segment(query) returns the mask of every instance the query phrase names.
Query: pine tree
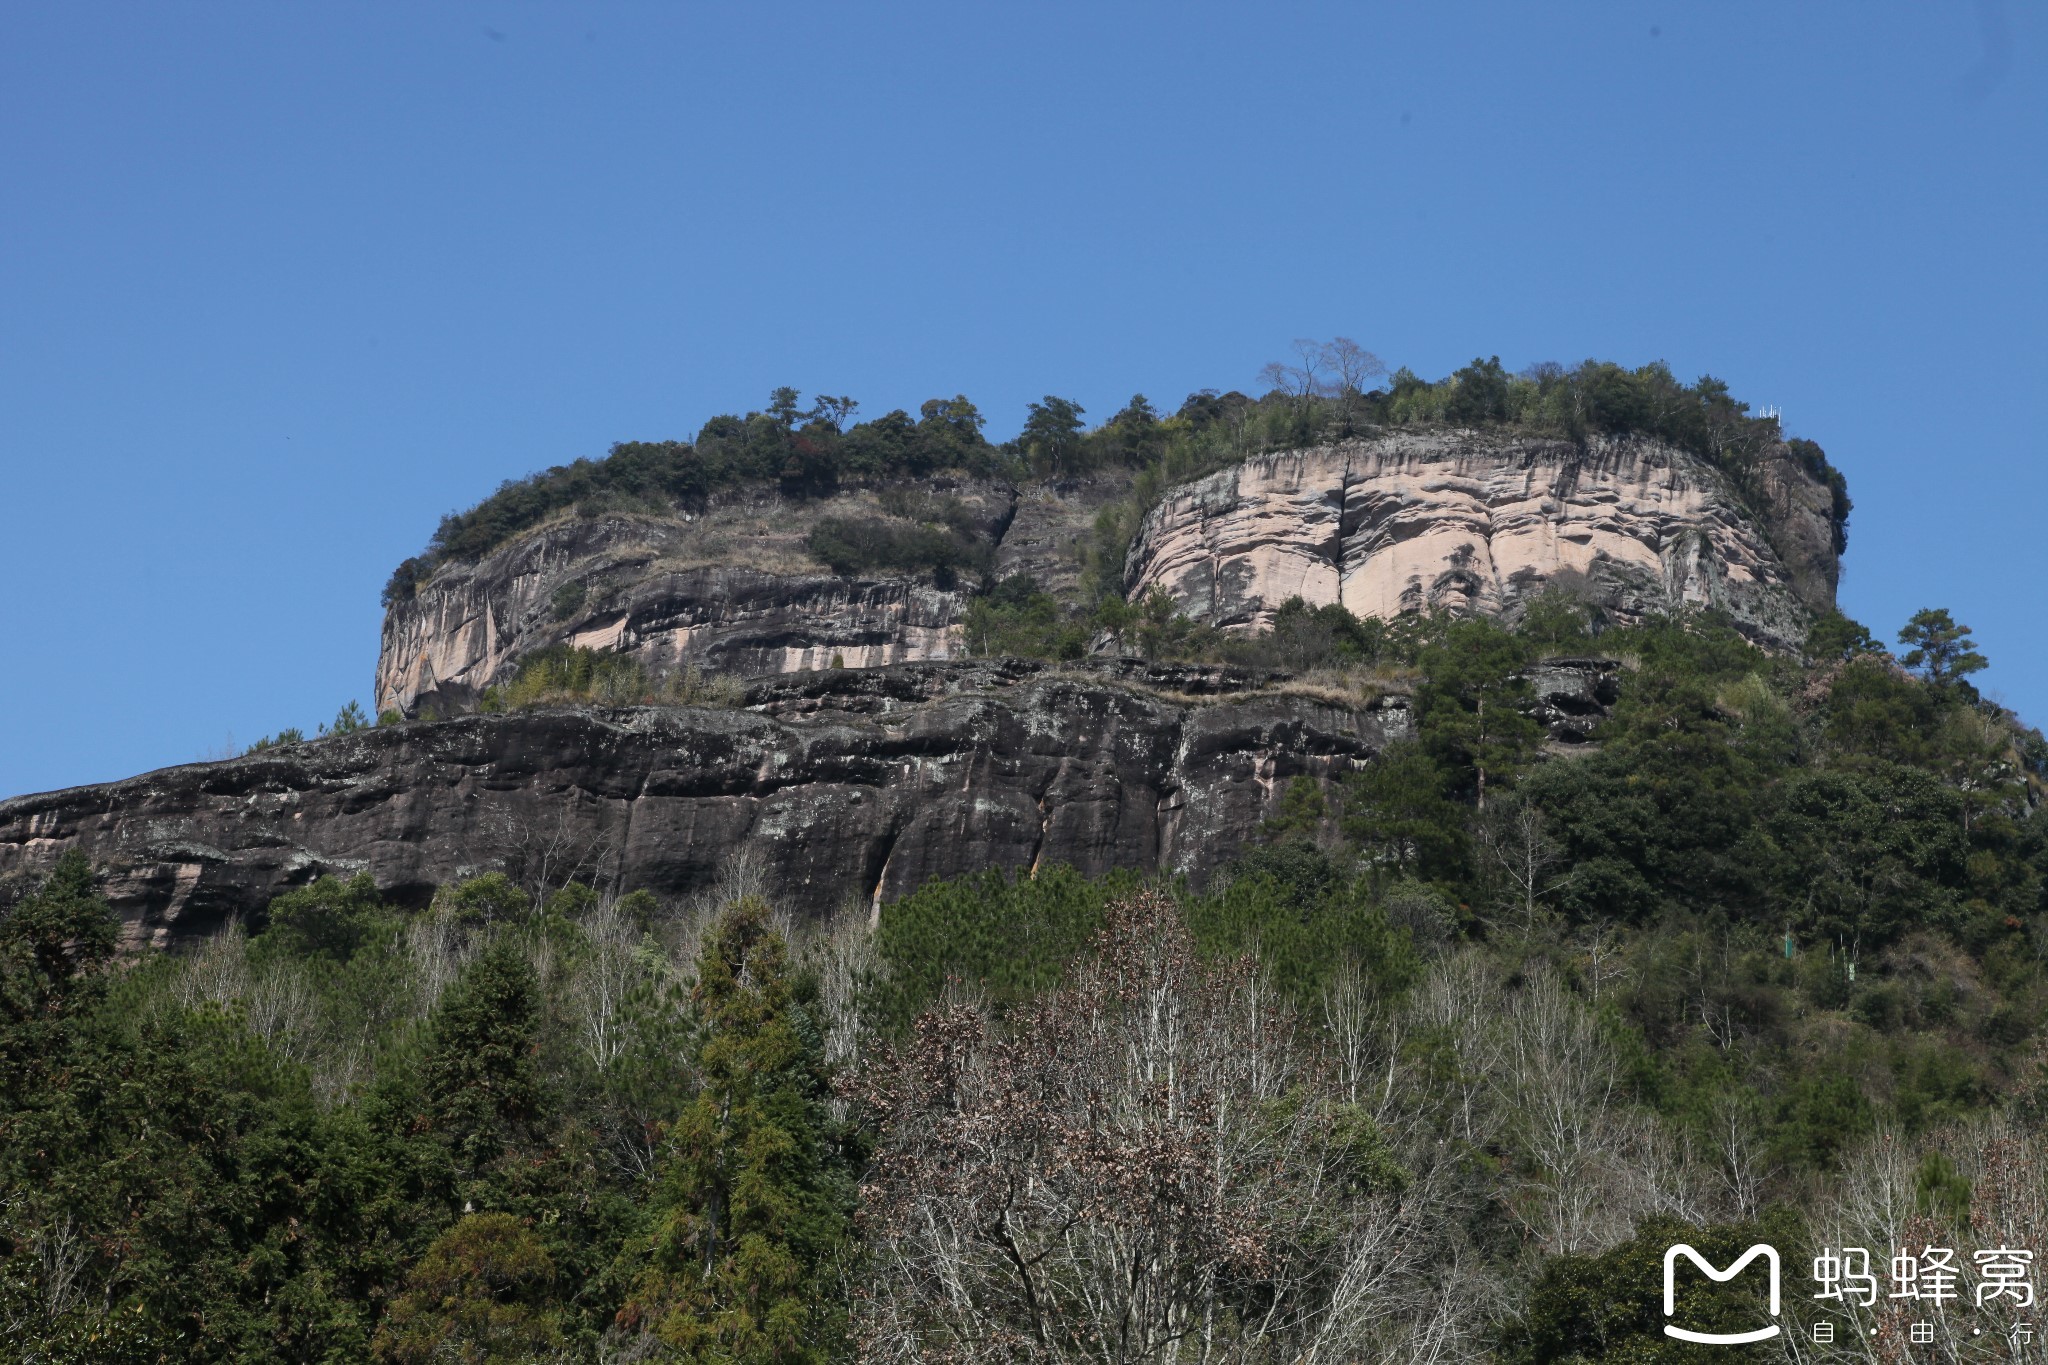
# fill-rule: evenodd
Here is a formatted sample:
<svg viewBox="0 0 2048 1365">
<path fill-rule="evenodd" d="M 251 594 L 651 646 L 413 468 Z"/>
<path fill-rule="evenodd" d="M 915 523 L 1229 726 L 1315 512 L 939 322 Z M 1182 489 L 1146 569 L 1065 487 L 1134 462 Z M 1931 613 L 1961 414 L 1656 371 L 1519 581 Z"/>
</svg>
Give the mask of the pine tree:
<svg viewBox="0 0 2048 1365">
<path fill-rule="evenodd" d="M 845 1234 L 845 1213 L 826 1182 L 820 1105 L 821 1066 L 791 998 L 785 941 L 769 926 L 767 906 L 750 899 L 731 908 L 712 930 L 700 959 L 697 998 L 705 1034 L 697 1057 L 702 1089 L 670 1129 L 670 1155 L 649 1231 L 627 1251 L 634 1287 L 619 1319 L 645 1328 L 694 1359 L 784 1365 L 825 1360 L 834 1326 L 821 1273 Z"/>
<path fill-rule="evenodd" d="M 1905 667 L 1920 670 L 1928 682 L 1945 688 L 1989 666 L 1987 658 L 1976 650 L 1970 627 L 1956 623 L 1947 609 L 1923 609 L 1913 616 L 1899 634 L 1899 643 L 1914 646 L 1901 660 Z"/>
<path fill-rule="evenodd" d="M 1428 681 L 1418 692 L 1422 738 L 1433 759 L 1462 783 L 1468 782 L 1477 810 L 1485 811 L 1490 788 L 1509 783 L 1531 756 L 1541 735 L 1540 727 L 1524 713 L 1532 692 L 1521 672 L 1527 657 L 1526 644 L 1489 619 L 1475 618 L 1450 624 L 1441 642 L 1424 650 L 1421 660 Z"/>
<path fill-rule="evenodd" d="M 561 1313 L 550 1297 L 557 1269 L 536 1234 L 511 1215 L 493 1212 L 466 1217 L 438 1237 L 408 1275 L 404 1292 L 395 1300 L 374 1342 L 378 1358 L 396 1365 L 429 1365 L 448 1360 L 480 1365 L 515 1365 L 568 1357 Z"/>
<path fill-rule="evenodd" d="M 117 943 L 118 923 L 104 898 L 95 889 L 93 871 L 84 856 L 75 850 L 64 854 L 42 885 L 0 918 L 0 1067 L 9 1075 L 17 1065 L 35 1070 L 53 1055 L 66 1020 L 97 994 Z"/>
<path fill-rule="evenodd" d="M 449 1143 L 459 1171 L 472 1177 L 493 1163 L 510 1146 L 528 1136 L 545 1108 L 535 1061 L 540 1011 L 538 987 L 529 965 L 512 944 L 500 939 L 469 966 L 437 1005 L 430 1026 L 430 1045 L 420 1073 L 428 1126 Z"/>
</svg>

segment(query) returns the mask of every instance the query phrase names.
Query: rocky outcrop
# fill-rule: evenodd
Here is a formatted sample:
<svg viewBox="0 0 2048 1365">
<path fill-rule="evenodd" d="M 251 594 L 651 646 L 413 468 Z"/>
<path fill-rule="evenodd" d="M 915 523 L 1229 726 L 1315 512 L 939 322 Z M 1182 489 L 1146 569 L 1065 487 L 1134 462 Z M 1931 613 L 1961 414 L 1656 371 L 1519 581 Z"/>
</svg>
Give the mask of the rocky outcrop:
<svg viewBox="0 0 2048 1365">
<path fill-rule="evenodd" d="M 1755 515 L 1718 469 L 1685 452 L 1637 438 L 1595 438 L 1582 443 L 1456 430 L 1402 432 L 1315 449 L 1261 456 L 1171 492 L 1146 518 L 1126 560 L 1126 586 L 1134 595 L 1162 587 L 1197 619 L 1226 628 L 1261 628 L 1281 603 L 1298 594 L 1314 606 L 1338 602 L 1362 617 L 1440 608 L 1515 616 L 1531 594 L 1563 576 L 1575 581 L 1611 616 L 1623 620 L 1694 605 L 1725 609 L 1748 635 L 1769 647 L 1797 649 L 1814 612 L 1831 607 L 1838 574 L 1826 491 L 1783 447 L 1771 453 L 1758 473 Z"/>
<path fill-rule="evenodd" d="M 450 715 L 473 710 L 485 688 L 508 681 L 524 657 L 553 645 L 577 645 L 628 654 L 655 672 L 690 667 L 741 675 L 951 659 L 963 654 L 960 623 L 975 583 L 946 581 L 930 573 L 838 577 L 808 554 L 806 538 L 824 516 L 886 518 L 892 514 L 873 490 L 855 490 L 825 499 L 786 499 L 770 487 L 723 494 L 704 510 L 663 516 L 640 514 L 565 515 L 518 537 L 477 563 L 446 563 L 412 595 L 387 608 L 374 686 L 378 712 Z M 1071 592 L 1078 583 L 1081 540 L 1098 509 L 1129 486 L 1127 475 L 1024 487 L 945 478 L 896 485 L 898 498 L 939 499 L 968 513 L 999 577 L 1026 572 L 1056 592 Z"/>
<path fill-rule="evenodd" d="M 272 895 L 322 874 L 368 872 L 393 899 L 419 904 L 448 879 L 497 867 L 526 878 L 567 874 L 673 897 L 710 884 L 734 852 L 752 851 L 778 904 L 813 914 L 902 895 L 930 878 L 1064 862 L 1091 873 L 1122 866 L 1202 877 L 1239 853 L 1295 774 L 1329 778 L 1368 762 L 1388 742 L 1412 731 L 1405 697 L 1340 702 L 1274 688 L 1275 676 L 1114 660 L 1067 668 L 1012 660 L 822 671 L 755 682 L 742 709 L 648 708 L 532 711 L 390 725 L 214 763 L 192 764 L 117 782 L 0 802 L 0 883 L 21 884 L 76 847 L 102 868 L 131 946 L 172 943 L 206 933 L 228 918 L 258 916 Z"/>
</svg>

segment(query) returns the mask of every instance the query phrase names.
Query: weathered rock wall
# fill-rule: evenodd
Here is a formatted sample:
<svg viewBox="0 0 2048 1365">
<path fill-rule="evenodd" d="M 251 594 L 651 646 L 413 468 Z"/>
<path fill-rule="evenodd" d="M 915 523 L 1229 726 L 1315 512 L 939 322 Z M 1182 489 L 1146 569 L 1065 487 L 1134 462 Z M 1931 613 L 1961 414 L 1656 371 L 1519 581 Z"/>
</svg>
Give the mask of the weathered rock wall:
<svg viewBox="0 0 2048 1365">
<path fill-rule="evenodd" d="M 1283 601 L 1298 594 L 1314 606 L 1339 602 L 1362 617 L 1441 607 L 1514 616 L 1526 598 L 1565 571 L 1580 575 L 1600 605 L 1623 620 L 1693 604 L 1724 608 L 1750 636 L 1771 647 L 1798 648 L 1813 612 L 1832 606 L 1838 566 L 1832 545 L 1828 493 L 1780 449 L 1763 470 L 1764 517 L 1751 516 L 1719 470 L 1684 452 L 1637 438 L 1596 438 L 1583 444 L 1468 431 L 1419 431 L 1255 458 L 1172 492 L 1146 518 L 1126 560 L 1126 587 L 1135 594 L 1161 586 L 1194 618 L 1225 627 L 1260 628 Z"/>
<path fill-rule="evenodd" d="M 1258 689 L 1263 679 L 1238 672 L 1111 661 L 1065 670 L 1016 660 L 806 673 L 754 684 L 745 709 L 651 708 L 531 711 L 385 726 L 216 763 L 185 765 L 118 782 L 0 801 L 0 884 L 24 882 L 76 847 L 103 868 L 130 946 L 171 944 L 260 911 L 274 894 L 324 873 L 369 872 L 391 897 L 418 904 L 447 879 L 495 867 L 534 876 L 540 859 L 616 886 L 675 896 L 709 885 L 735 851 L 756 853 L 771 895 L 791 910 L 814 913 L 903 894 L 930 878 L 1059 862 L 1093 873 L 1123 866 L 1201 876 L 1237 855 L 1295 774 L 1330 777 L 1364 763 L 1412 725 L 1404 697 L 1346 704 Z"/>
<path fill-rule="evenodd" d="M 943 587 L 928 573 L 840 578 L 812 559 L 804 545 L 810 530 L 825 516 L 876 516 L 884 510 L 873 491 L 856 490 L 830 499 L 787 499 L 766 488 L 726 494 L 697 514 L 567 516 L 518 537 L 476 564 L 445 564 L 411 598 L 390 605 L 385 616 L 374 687 L 378 712 L 457 714 L 472 709 L 485 689 L 509 679 L 523 657 L 554 644 L 622 651 L 656 671 L 691 666 L 742 676 L 829 667 L 836 658 L 850 669 L 954 658 L 963 653 L 960 624 L 973 584 Z M 1129 484 L 1125 475 L 1025 487 L 941 479 L 900 487 L 921 496 L 956 499 L 971 509 L 1000 576 L 1028 572 L 1055 591 L 1071 590 L 1078 579 L 1080 541 L 1097 510 Z"/>
</svg>

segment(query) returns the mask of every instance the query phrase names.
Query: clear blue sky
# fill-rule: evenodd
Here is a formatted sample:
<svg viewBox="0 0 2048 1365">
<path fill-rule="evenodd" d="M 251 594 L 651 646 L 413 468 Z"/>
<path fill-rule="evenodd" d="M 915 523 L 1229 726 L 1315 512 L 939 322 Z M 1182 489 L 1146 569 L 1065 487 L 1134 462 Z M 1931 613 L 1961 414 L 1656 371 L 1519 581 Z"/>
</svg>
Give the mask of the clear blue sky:
<svg viewBox="0 0 2048 1365">
<path fill-rule="evenodd" d="M 2048 374 L 2048 23 L 2037 4 L 1119 6 L 119 4 L 0 7 L 0 795 L 112 778 L 192 759 L 370 698 L 382 581 L 447 512 L 510 478 L 633 438 L 689 437 L 709 414 L 758 406 L 775 384 L 855 395 L 869 414 L 965 391 L 1005 437 L 1048 391 L 1106 416 L 1137 390 L 1168 406 L 1199 386 L 1243 386 L 1294 337 L 1344 334 L 1433 378 L 1473 358 L 1668 360 L 1684 378 L 1711 371 L 1830 450 L 1856 497 L 1843 604 L 1888 639 L 1916 607 L 1950 606 L 1994 660 L 1985 684 L 2037 724 L 2048 719 L 2043 376 Z"/>
</svg>

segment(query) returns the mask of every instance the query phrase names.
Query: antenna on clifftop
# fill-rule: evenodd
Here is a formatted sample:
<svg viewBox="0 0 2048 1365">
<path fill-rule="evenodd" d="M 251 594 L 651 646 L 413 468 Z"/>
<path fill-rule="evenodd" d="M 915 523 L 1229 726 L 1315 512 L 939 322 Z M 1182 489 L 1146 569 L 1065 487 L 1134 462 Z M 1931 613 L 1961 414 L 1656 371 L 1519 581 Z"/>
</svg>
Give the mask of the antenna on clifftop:
<svg viewBox="0 0 2048 1365">
<path fill-rule="evenodd" d="M 1757 416 L 1761 419 L 1777 419 L 1782 423 L 1782 411 L 1777 405 L 1769 405 L 1758 409 Z"/>
</svg>

